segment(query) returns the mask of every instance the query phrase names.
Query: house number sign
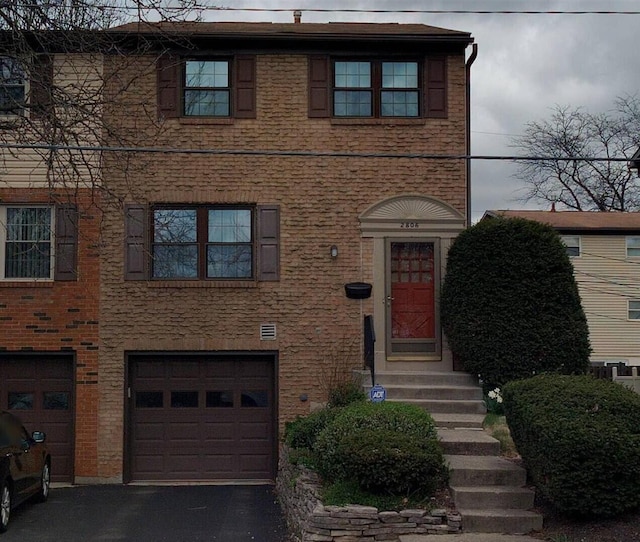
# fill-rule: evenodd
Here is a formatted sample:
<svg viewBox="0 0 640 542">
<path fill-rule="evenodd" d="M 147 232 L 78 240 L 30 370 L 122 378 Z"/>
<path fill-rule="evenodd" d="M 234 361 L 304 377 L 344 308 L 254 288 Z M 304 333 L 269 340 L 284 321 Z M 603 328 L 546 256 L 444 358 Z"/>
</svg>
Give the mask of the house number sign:
<svg viewBox="0 0 640 542">
<path fill-rule="evenodd" d="M 401 228 L 406 229 L 416 229 L 420 227 L 420 224 L 417 222 L 401 222 L 400 225 Z"/>
</svg>

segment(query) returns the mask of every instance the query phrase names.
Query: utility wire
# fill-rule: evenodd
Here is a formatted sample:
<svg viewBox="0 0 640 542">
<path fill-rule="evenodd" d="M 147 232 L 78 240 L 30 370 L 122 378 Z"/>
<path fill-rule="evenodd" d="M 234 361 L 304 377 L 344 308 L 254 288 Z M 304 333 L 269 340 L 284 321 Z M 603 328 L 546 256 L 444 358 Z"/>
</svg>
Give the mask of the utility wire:
<svg viewBox="0 0 640 542">
<path fill-rule="evenodd" d="M 476 160 L 499 161 L 577 161 L 600 162 L 629 162 L 630 158 L 622 157 L 561 156 L 472 155 L 466 154 L 397 153 L 363 152 L 328 151 L 278 150 L 255 149 L 205 149 L 162 147 L 141 147 L 90 145 L 67 145 L 40 143 L 0 143 L 0 149 L 23 149 L 61 151 L 99 152 L 112 152 L 162 154 L 225 155 L 300 157 L 364 158 L 411 159 L 434 160 Z"/>
</svg>

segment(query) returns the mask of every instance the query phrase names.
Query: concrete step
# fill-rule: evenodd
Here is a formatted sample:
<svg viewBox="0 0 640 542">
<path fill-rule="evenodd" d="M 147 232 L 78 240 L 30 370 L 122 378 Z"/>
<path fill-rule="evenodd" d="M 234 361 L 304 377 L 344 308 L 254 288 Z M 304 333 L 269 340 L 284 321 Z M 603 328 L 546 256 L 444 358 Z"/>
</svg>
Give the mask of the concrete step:
<svg viewBox="0 0 640 542">
<path fill-rule="evenodd" d="M 524 510 L 500 509 L 466 509 L 456 508 L 462 517 L 462 528 L 464 532 L 506 533 L 511 534 L 525 534 L 532 531 L 541 530 L 543 525 L 543 518 L 540 514 Z"/>
<path fill-rule="evenodd" d="M 396 372 L 390 371 L 378 372 L 375 373 L 376 383 L 386 387 L 399 384 L 413 384 L 423 386 L 440 386 L 444 385 L 461 386 L 478 386 L 478 379 L 476 376 L 462 372 L 421 372 L 417 371 L 407 372 Z M 371 379 L 369 371 L 359 371 L 363 384 L 370 384 Z"/>
<path fill-rule="evenodd" d="M 482 400 L 482 389 L 476 386 L 455 386 L 441 385 L 437 386 L 431 385 L 426 386 L 410 384 L 395 384 L 385 386 L 388 399 L 399 400 L 411 399 L 442 400 Z M 364 386 L 365 392 L 369 392 L 370 386 Z"/>
<path fill-rule="evenodd" d="M 484 414 L 458 414 L 436 413 L 432 413 L 432 416 L 438 428 L 448 428 L 452 429 L 459 428 L 482 429 L 483 423 L 485 416 Z"/>
<path fill-rule="evenodd" d="M 485 533 L 472 533 L 464 532 L 453 534 L 412 534 L 399 536 L 399 542 L 540 542 L 540 538 L 536 538 L 524 535 L 514 535 L 494 533 L 489 534 Z"/>
<path fill-rule="evenodd" d="M 472 487 L 450 486 L 451 494 L 457 508 L 470 509 L 481 509 L 491 508 L 527 510 L 534 507 L 534 500 L 535 492 L 529 489 L 521 487 L 499 486 L 476 486 Z"/>
<path fill-rule="evenodd" d="M 479 456 L 495 456 L 500 454 L 500 442 L 482 430 L 474 429 L 442 429 L 437 432 L 445 454 L 454 455 Z"/>
<path fill-rule="evenodd" d="M 450 467 L 450 477 L 449 482 L 450 486 L 460 486 L 464 487 L 477 486 L 504 486 L 523 487 L 526 482 L 526 473 L 525 469 L 508 460 L 499 457 L 485 456 L 445 455 L 445 459 Z"/>
<path fill-rule="evenodd" d="M 482 400 L 447 400 L 425 399 L 405 399 L 400 402 L 418 405 L 432 414 L 438 413 L 457 414 L 486 414 L 486 408 Z M 393 401 L 395 399 L 389 399 Z"/>
</svg>

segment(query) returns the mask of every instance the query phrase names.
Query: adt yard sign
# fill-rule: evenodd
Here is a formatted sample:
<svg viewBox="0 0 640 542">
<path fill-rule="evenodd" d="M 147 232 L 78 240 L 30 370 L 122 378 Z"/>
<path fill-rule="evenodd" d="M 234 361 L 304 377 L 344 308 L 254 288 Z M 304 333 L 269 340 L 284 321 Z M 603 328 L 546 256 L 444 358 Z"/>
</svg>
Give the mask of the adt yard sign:
<svg viewBox="0 0 640 542">
<path fill-rule="evenodd" d="M 380 385 L 376 385 L 371 388 L 369 394 L 370 400 L 375 403 L 382 402 L 386 400 L 386 391 L 384 387 Z"/>
</svg>

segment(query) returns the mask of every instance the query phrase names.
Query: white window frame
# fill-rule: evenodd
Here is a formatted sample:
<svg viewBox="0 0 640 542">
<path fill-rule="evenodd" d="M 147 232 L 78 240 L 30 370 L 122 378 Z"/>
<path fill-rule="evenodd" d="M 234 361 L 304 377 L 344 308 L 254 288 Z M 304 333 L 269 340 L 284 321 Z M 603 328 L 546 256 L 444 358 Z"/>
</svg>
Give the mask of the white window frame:
<svg viewBox="0 0 640 542">
<path fill-rule="evenodd" d="M 640 300 L 636 299 L 628 299 L 627 302 L 627 319 L 630 321 L 636 321 L 640 322 Z M 632 313 L 636 314 L 636 317 L 632 317 Z"/>
<path fill-rule="evenodd" d="M 567 253 L 570 258 L 577 258 L 581 257 L 582 253 L 581 244 L 581 236 L 569 235 L 561 235 L 561 239 L 563 243 L 567 249 Z M 579 254 L 573 255 L 569 253 L 569 249 L 573 248 L 577 248 Z M 567 240 L 577 240 L 577 244 L 570 244 Z"/>
<path fill-rule="evenodd" d="M 626 257 L 633 258 L 640 257 L 640 236 L 627 236 L 625 240 L 626 252 Z M 631 240 L 637 240 L 637 245 L 639 246 L 634 246 L 630 247 L 629 244 Z M 630 254 L 629 250 L 638 251 L 634 254 Z"/>
<path fill-rule="evenodd" d="M 0 206 L 0 281 L 19 282 L 48 281 L 54 280 L 55 264 L 55 206 L 48 205 L 28 204 L 5 204 Z M 5 277 L 7 230 L 7 208 L 46 208 L 50 210 L 50 237 L 49 241 L 50 245 L 49 277 Z"/>
<path fill-rule="evenodd" d="M 27 68 L 25 61 L 9 55 L 0 55 L 0 59 L 12 59 L 22 65 L 24 73 L 24 78 L 22 84 L 24 95 L 24 99 L 23 106 L 21 107 L 19 112 L 4 112 L 0 109 L 0 118 L 4 118 L 29 117 L 29 109 L 28 105 L 30 98 L 30 82 L 29 71 Z M 15 85 L 3 85 L 0 79 L 0 87 L 9 86 L 17 86 Z"/>
</svg>

